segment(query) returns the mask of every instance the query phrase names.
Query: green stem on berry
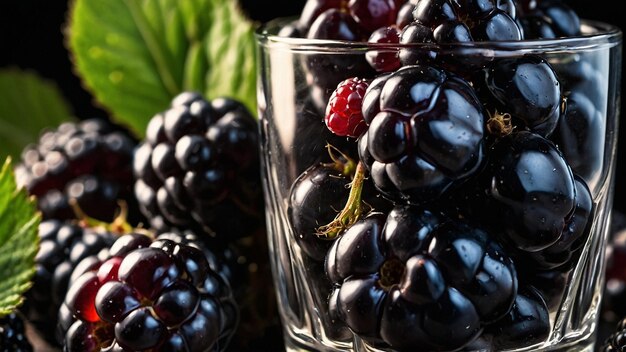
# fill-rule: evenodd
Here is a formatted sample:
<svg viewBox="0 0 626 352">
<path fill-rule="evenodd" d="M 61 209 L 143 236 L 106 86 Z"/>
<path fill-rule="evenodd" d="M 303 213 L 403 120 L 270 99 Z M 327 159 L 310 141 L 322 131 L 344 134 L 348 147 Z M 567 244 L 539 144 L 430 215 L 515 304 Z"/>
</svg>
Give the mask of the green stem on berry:
<svg viewBox="0 0 626 352">
<path fill-rule="evenodd" d="M 351 177 L 352 178 L 355 173 L 357 165 L 355 161 L 340 150 L 331 144 L 327 144 L 328 153 L 333 163 L 325 164 L 325 165 L 332 168 L 347 177 Z"/>
<path fill-rule="evenodd" d="M 353 179 L 350 184 L 350 191 L 348 199 L 342 211 L 337 215 L 333 221 L 328 224 L 318 228 L 317 235 L 326 239 L 334 239 L 342 232 L 358 221 L 363 213 L 362 194 L 362 190 L 366 175 L 366 168 L 363 162 L 359 162 L 356 166 Z"/>
</svg>

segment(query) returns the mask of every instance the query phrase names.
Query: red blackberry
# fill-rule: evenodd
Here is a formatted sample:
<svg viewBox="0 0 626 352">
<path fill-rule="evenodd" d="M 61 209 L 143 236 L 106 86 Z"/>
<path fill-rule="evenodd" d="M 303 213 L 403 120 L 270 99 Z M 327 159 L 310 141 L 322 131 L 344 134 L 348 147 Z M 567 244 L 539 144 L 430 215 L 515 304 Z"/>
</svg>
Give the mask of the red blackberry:
<svg viewBox="0 0 626 352">
<path fill-rule="evenodd" d="M 331 96 L 328 103 L 325 118 L 325 122 L 329 130 L 338 136 L 348 136 L 354 138 L 360 137 L 367 127 L 363 117 L 362 110 L 363 98 L 370 82 L 365 80 L 354 77 L 341 82 Z"/>
<path fill-rule="evenodd" d="M 238 322 L 238 310 L 229 285 L 222 276 L 211 269 L 210 264 L 199 246 L 189 242 L 184 236 L 173 240 L 169 235 L 152 240 L 144 235 L 130 234 L 119 238 L 111 248 L 108 256 L 91 265 L 73 281 L 59 313 L 59 329 L 64 341 L 65 351 L 169 350 L 186 351 L 220 351 L 226 348 Z"/>
<path fill-rule="evenodd" d="M 371 33 L 379 28 L 395 24 L 399 10 L 400 2 L 393 0 L 308 0 L 300 16 L 299 23 L 299 28 L 303 33 L 307 33 L 308 38 L 358 41 L 367 39 Z"/>
<path fill-rule="evenodd" d="M 26 147 L 22 153 L 21 162 L 16 168 L 16 175 L 18 183 L 25 186 L 30 194 L 37 196 L 38 204 L 44 219 L 70 219 L 75 217 L 75 213 L 70 205 L 70 201 L 74 199 L 83 212 L 93 218 L 108 222 L 112 221 L 118 212 L 120 201 L 124 201 L 129 209 L 129 221 L 135 223 L 141 220 L 140 214 L 136 209 L 136 203 L 132 194 L 132 158 L 136 143 L 130 135 L 120 127 L 101 119 L 90 119 L 77 123 L 64 123 L 54 130 L 45 131 L 39 139 L 38 143 Z"/>
<path fill-rule="evenodd" d="M 24 323 L 21 317 L 15 313 L 12 313 L 0 319 L 0 352 L 32 352 L 33 348 L 25 333 L 25 328 Z"/>
<path fill-rule="evenodd" d="M 36 258 L 36 269 L 33 287 L 27 292 L 25 305 L 22 309 L 27 318 L 37 329 L 41 335 L 50 343 L 56 343 L 55 330 L 58 311 L 66 295 L 72 272 L 79 262 L 88 257 L 97 254 L 104 249 L 108 249 L 115 240 L 114 235 L 108 232 L 83 227 L 71 222 L 64 222 L 57 220 L 42 221 L 39 227 L 40 248 Z"/>
<path fill-rule="evenodd" d="M 218 99 L 208 102 L 197 93 L 185 92 L 174 98 L 170 109 L 154 116 L 148 126 L 145 140 L 135 153 L 134 170 L 136 178 L 135 193 L 142 211 L 156 229 L 180 227 L 233 239 L 250 233 L 261 225 L 263 220 L 262 201 L 258 168 L 259 164 L 257 123 L 245 107 L 237 101 L 228 99 Z"/>
</svg>

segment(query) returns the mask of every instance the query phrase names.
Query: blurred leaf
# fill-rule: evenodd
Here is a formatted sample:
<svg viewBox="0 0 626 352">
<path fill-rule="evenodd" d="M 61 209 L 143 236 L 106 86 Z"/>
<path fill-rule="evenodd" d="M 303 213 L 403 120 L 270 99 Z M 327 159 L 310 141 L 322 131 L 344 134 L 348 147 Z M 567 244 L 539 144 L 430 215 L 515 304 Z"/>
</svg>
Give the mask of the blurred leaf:
<svg viewBox="0 0 626 352">
<path fill-rule="evenodd" d="M 235 1 L 229 0 L 75 0 L 66 33 L 77 71 L 99 102 L 111 111 L 114 118 L 132 128 L 139 136 L 143 136 L 148 122 L 153 115 L 166 109 L 174 96 L 183 91 L 201 91 L 207 99 L 226 96 L 241 100 L 255 113 L 256 107 L 255 41 L 253 24 L 245 19 L 238 11 Z"/>
<path fill-rule="evenodd" d="M 31 285 L 31 281 L 35 272 L 35 257 L 39 247 L 38 227 L 40 219 L 33 199 L 29 197 L 24 189 L 17 189 L 10 158 L 8 157 L 0 171 L 0 317 L 7 315 L 23 302 L 23 294 Z"/>
<path fill-rule="evenodd" d="M 27 144 L 36 142 L 42 129 L 49 127 L 54 127 L 61 123 L 72 119 L 71 109 L 57 87 L 53 82 L 43 79 L 33 72 L 16 69 L 2 69 L 0 75 L 0 160 L 4 160 L 9 154 L 19 161 L 21 151 Z"/>
</svg>

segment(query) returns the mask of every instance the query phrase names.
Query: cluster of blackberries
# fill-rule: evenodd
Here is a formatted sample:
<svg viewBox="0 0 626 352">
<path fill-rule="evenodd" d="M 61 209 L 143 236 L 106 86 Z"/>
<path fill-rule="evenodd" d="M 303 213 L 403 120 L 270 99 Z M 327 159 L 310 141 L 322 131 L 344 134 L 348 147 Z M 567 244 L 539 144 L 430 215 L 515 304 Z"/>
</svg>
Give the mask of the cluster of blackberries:
<svg viewBox="0 0 626 352">
<path fill-rule="evenodd" d="M 280 30 L 282 36 L 378 43 L 361 55 L 306 55 L 302 68 L 311 85 L 309 102 L 323 107 L 316 122 L 343 139 L 342 145 L 305 166 L 291 188 L 288 213 L 295 245 L 299 248 L 306 264 L 323 272 L 309 276 L 313 287 L 323 287 L 320 311 L 327 332 L 348 343 L 354 334 L 374 348 L 408 351 L 413 350 L 453 351 L 472 348 L 503 349 L 538 346 L 548 339 L 552 330 L 550 315 L 562 301 L 568 274 L 579 261 L 597 212 L 594 200 L 604 152 L 602 101 L 590 88 L 575 82 L 600 81 L 604 78 L 583 59 L 566 63 L 536 54 L 501 57 L 457 55 L 453 50 L 438 50 L 436 44 L 571 37 L 581 34 L 579 16 L 561 1 L 487 0 L 378 0 L 352 1 L 309 0 L 299 19 Z M 327 140 L 313 139 L 309 144 L 325 144 Z"/>
<path fill-rule="evenodd" d="M 30 345 L 25 337 L 21 316 L 47 342 L 66 351 L 198 351 L 253 350 L 254 339 L 263 338 L 268 331 L 276 332 L 278 317 L 275 310 L 265 235 L 263 202 L 260 181 L 257 122 L 245 106 L 236 100 L 221 98 L 208 101 L 195 92 L 184 92 L 174 98 L 169 108 L 150 119 L 145 140 L 139 141 L 124 128 L 108 120 L 93 119 L 63 124 L 53 130 L 44 131 L 38 142 L 26 148 L 16 169 L 17 181 L 35 196 L 43 217 L 39 229 L 40 243 L 33 286 L 27 293 L 19 315 L 8 316 L 0 326 L 0 350 L 30 351 Z"/>
</svg>

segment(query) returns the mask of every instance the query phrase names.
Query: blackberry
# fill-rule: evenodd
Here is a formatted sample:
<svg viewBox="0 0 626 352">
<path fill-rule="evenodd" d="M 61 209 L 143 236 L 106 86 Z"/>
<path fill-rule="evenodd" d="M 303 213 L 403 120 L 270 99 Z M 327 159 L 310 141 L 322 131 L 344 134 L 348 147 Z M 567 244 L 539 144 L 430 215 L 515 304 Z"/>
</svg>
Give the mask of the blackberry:
<svg viewBox="0 0 626 352">
<path fill-rule="evenodd" d="M 234 100 L 221 98 L 208 102 L 197 93 L 185 92 L 174 98 L 170 109 L 154 116 L 149 123 L 146 134 L 146 140 L 141 143 L 135 155 L 134 170 L 136 178 L 135 193 L 142 211 L 156 229 L 165 229 L 171 227 L 180 227 L 220 236 L 233 240 L 248 234 L 262 225 L 262 202 L 260 185 L 257 123 L 247 109 L 240 103 Z"/>
<path fill-rule="evenodd" d="M 323 261 L 335 237 L 331 235 L 324 234 L 324 228 L 334 220 L 350 200 L 350 191 L 359 188 L 359 199 L 355 201 L 359 214 L 367 210 L 385 211 L 391 207 L 391 203 L 379 197 L 370 180 L 363 180 L 361 186 L 353 184 L 353 180 L 356 176 L 356 167 L 353 160 L 337 160 L 331 163 L 322 163 L 314 165 L 303 172 L 292 184 L 289 197 L 288 215 L 294 234 L 295 241 L 307 256 L 316 261 Z"/>
<path fill-rule="evenodd" d="M 338 211 L 343 208 L 350 192 L 347 186 L 350 182 L 350 178 L 334 168 L 320 164 L 312 166 L 300 175 L 293 184 L 291 189 L 288 214 L 294 233 L 295 241 L 306 255 L 318 261 L 323 261 L 332 243 L 332 239 L 327 239 L 316 234 L 318 228 L 331 222 L 335 217 Z"/>
<path fill-rule="evenodd" d="M 604 343 L 600 347 L 599 351 L 604 352 L 619 352 L 626 351 L 626 318 L 623 318 L 617 325 L 615 329 L 611 335 L 605 339 Z"/>
<path fill-rule="evenodd" d="M 523 29 L 525 38 L 528 39 L 542 39 L 540 38 L 550 39 L 562 37 L 571 37 L 581 35 L 581 23 L 578 14 L 562 0 L 538 0 L 536 1 L 528 2 L 522 16 L 519 17 L 519 22 Z"/>
<path fill-rule="evenodd" d="M 493 233 L 498 233 L 502 240 L 525 253 L 541 251 L 557 243 L 563 234 L 564 230 L 576 207 L 577 201 L 576 194 L 577 190 L 576 181 L 569 166 L 555 145 L 539 135 L 526 131 L 519 131 L 498 139 L 489 151 L 487 165 L 477 179 L 478 183 L 474 194 L 459 202 L 466 211 L 468 216 L 493 229 Z M 472 190 L 469 184 L 464 190 Z"/>
<path fill-rule="evenodd" d="M 493 350 L 497 351 L 500 350 L 513 349 L 530 346 L 544 342 L 549 336 L 551 327 L 548 308 L 544 300 L 538 291 L 531 286 L 526 286 L 521 288 L 509 313 L 504 317 L 493 324 L 489 325 L 485 330 L 485 335 L 490 337 Z"/>
<path fill-rule="evenodd" d="M 371 50 L 366 53 L 366 58 L 369 64 L 378 72 L 391 72 L 397 70 L 401 65 L 399 57 L 399 51 L 396 49 L 384 48 L 386 49 L 375 50 Z M 376 30 L 372 33 L 368 40 L 369 43 L 384 44 L 394 45 L 400 43 L 400 34 L 399 29 L 395 26 L 391 26 L 387 27 L 383 27 Z"/>
<path fill-rule="evenodd" d="M 153 240 L 140 234 L 129 234 L 118 239 L 110 249 L 108 257 L 104 258 L 79 275 L 72 283 L 59 312 L 59 330 L 64 339 L 64 351 L 155 350 L 204 351 L 220 351 L 225 349 L 238 323 L 238 310 L 229 285 L 222 276 L 211 269 L 209 261 L 199 246 L 189 242 L 187 237 L 167 235 Z"/>
<path fill-rule="evenodd" d="M 22 318 L 16 313 L 10 313 L 10 314 L 0 319 L 0 352 L 29 352 L 33 351 L 33 347 L 25 334 L 25 327 Z"/>
<path fill-rule="evenodd" d="M 505 1 L 485 0 L 466 0 L 462 1 L 444 0 L 418 0 L 413 13 L 414 22 L 429 29 L 434 42 L 443 43 L 477 41 L 484 41 L 519 40 L 523 39 L 523 33 L 516 21 L 515 7 Z"/>
<path fill-rule="evenodd" d="M 601 176 L 604 151 L 604 143 L 599 142 L 604 140 L 604 112 L 606 101 L 606 96 L 600 87 L 606 78 L 603 72 L 596 67 L 601 67 L 599 57 L 592 55 L 582 55 L 571 61 L 553 65 L 563 85 L 569 87 L 564 93 L 565 100 L 564 109 L 558 125 L 552 138 L 559 147 L 574 172 L 585 179 L 591 187 L 595 188 Z"/>
<path fill-rule="evenodd" d="M 565 226 L 557 242 L 542 250 L 535 252 L 527 253 L 529 259 L 531 259 L 531 266 L 546 270 L 558 269 L 567 271 L 575 264 L 579 257 L 583 246 L 590 235 L 593 215 L 595 209 L 591 192 L 585 182 L 579 176 L 574 176 L 575 188 L 575 204 L 573 212 L 566 221 Z"/>
<path fill-rule="evenodd" d="M 133 176 L 132 171 L 132 159 L 136 143 L 133 137 L 121 127 L 101 119 L 91 119 L 76 123 L 64 123 L 54 130 L 44 131 L 36 144 L 28 145 L 22 153 L 21 162 L 16 167 L 16 176 L 18 183 L 26 187 L 29 193 L 37 197 L 38 205 L 44 219 L 70 219 L 75 217 L 75 212 L 69 203 L 74 199 L 82 211 L 91 217 L 107 222 L 113 221 L 118 212 L 122 200 L 129 209 L 129 222 L 136 223 L 141 220 L 132 191 Z"/>
<path fill-rule="evenodd" d="M 499 245 L 483 231 L 457 220 L 449 219 L 426 210 L 397 205 L 388 215 L 372 213 L 352 226 L 335 241 L 328 254 L 325 271 L 335 288 L 328 304 L 337 320 L 342 321 L 355 333 L 370 343 L 402 350 L 429 350 L 448 351 L 457 350 L 472 341 L 482 332 L 484 325 L 498 320 L 509 312 L 515 299 L 517 290 L 517 277 L 513 262 Z"/>
<path fill-rule="evenodd" d="M 366 39 L 377 29 L 395 24 L 401 2 L 393 0 L 352 0 L 348 1 L 332 0 L 308 0 L 300 16 L 299 23 L 300 30 L 307 34 L 307 38 L 358 41 Z"/>
<path fill-rule="evenodd" d="M 39 228 L 40 248 L 36 257 L 36 270 L 33 285 L 26 295 L 26 302 L 22 310 L 27 318 L 47 341 L 51 343 L 56 343 L 54 332 L 56 327 L 58 310 L 62 303 L 66 294 L 72 272 L 79 262 L 88 257 L 97 254 L 104 249 L 108 249 L 115 240 L 115 236 L 111 233 L 83 227 L 70 221 L 65 222 L 58 220 L 47 220 L 40 223 Z"/>
<path fill-rule="evenodd" d="M 371 88 L 364 97 L 364 117 L 367 122 L 376 110 L 381 109 L 371 121 L 367 131 L 361 138 L 366 140 L 358 145 L 361 160 L 366 164 L 376 187 L 389 197 L 415 204 L 422 204 L 439 198 L 447 191 L 475 173 L 483 161 L 485 111 L 472 86 L 464 80 L 443 70 L 428 65 L 404 66 L 386 78 L 381 90 Z M 372 111 L 369 94 L 379 95 L 379 106 Z"/>
<path fill-rule="evenodd" d="M 561 112 L 562 103 L 561 86 L 556 74 L 551 65 L 544 58 L 534 55 L 527 55 L 522 57 L 500 59 L 493 63 L 485 71 L 484 87 L 487 92 L 485 101 L 493 102 L 494 109 L 500 113 L 509 114 L 516 120 L 521 122 L 515 124 L 546 137 L 551 135 L 557 126 Z"/>
</svg>

